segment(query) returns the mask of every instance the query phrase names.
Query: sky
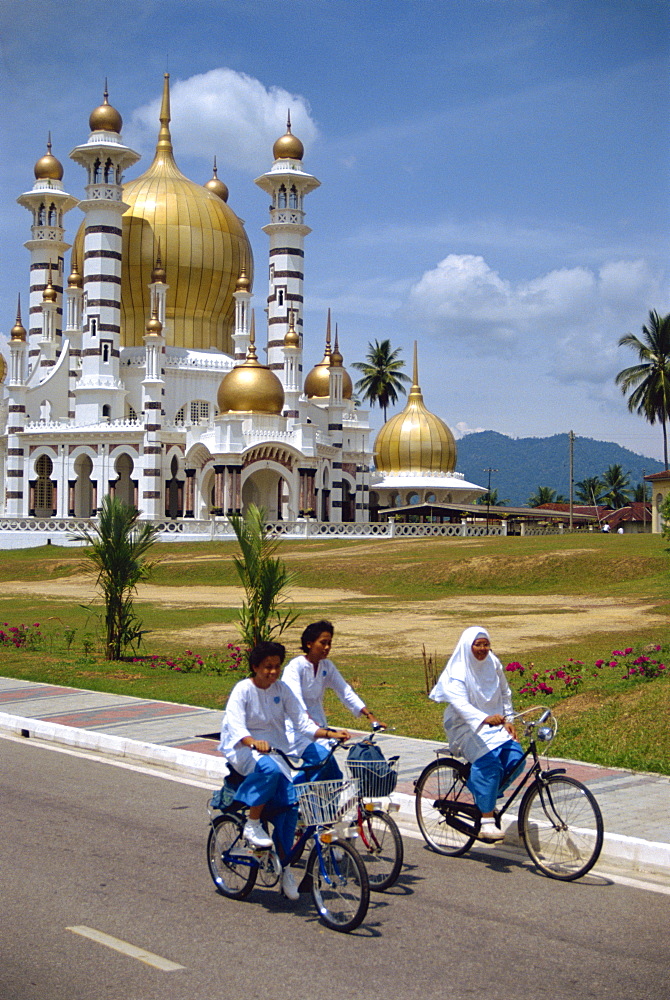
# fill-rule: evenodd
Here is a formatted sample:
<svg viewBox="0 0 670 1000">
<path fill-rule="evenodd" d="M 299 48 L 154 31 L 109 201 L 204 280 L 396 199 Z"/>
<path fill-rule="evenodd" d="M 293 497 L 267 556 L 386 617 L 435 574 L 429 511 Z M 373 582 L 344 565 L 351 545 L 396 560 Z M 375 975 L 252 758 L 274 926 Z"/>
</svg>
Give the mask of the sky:
<svg viewBox="0 0 670 1000">
<path fill-rule="evenodd" d="M 88 115 L 101 102 L 106 77 L 110 102 L 124 118 L 123 138 L 143 155 L 125 179 L 141 174 L 153 159 L 163 72 L 171 73 L 173 143 L 180 170 L 202 184 L 211 177 L 213 157 L 251 241 L 257 273 L 254 303 L 258 322 L 265 304 L 267 196 L 252 182 L 272 164 L 272 144 L 285 130 L 287 110 L 305 147 L 304 167 L 322 183 L 306 200 L 305 313 L 305 370 L 322 359 L 328 307 L 338 327 L 345 366 L 364 359 L 369 343 L 389 339 L 411 371 L 412 344 L 418 341 L 420 382 L 426 405 L 459 436 L 482 429 L 524 438 L 565 432 L 615 442 L 649 457 L 662 458 L 662 431 L 629 411 L 614 375 L 638 360 L 635 352 L 616 346 L 622 334 L 640 334 L 650 310 L 670 313 L 670 7 L 665 0 L 289 0 L 39 0 L 0 0 L 0 343 L 4 346 L 16 316 L 17 293 L 27 303 L 29 215 L 14 199 L 34 183 L 33 168 L 51 132 L 54 153 L 65 166 L 65 189 L 82 198 L 84 173 L 67 155 L 88 137 Z M 71 240 L 82 217 L 76 207 L 65 218 Z"/>
</svg>

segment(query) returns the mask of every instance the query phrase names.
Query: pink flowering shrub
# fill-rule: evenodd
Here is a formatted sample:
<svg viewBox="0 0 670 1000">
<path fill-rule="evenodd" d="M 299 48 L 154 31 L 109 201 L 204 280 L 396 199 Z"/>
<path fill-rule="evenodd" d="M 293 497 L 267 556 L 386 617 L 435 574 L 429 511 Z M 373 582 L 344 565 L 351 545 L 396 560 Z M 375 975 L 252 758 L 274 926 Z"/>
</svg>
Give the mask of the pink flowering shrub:
<svg viewBox="0 0 670 1000">
<path fill-rule="evenodd" d="M 0 645 L 8 646 L 12 645 L 17 648 L 35 649 L 42 637 L 39 623 L 28 625 L 22 624 L 18 626 L 9 626 L 7 622 L 0 626 Z"/>
<path fill-rule="evenodd" d="M 137 657 L 131 662 L 147 664 L 152 669 L 165 669 L 186 674 L 192 672 L 221 675 L 238 671 L 243 667 L 244 655 L 242 648 L 229 642 L 223 653 L 217 654 L 209 653 L 200 655 L 190 650 L 185 650 L 183 654 L 172 657 L 168 657 L 156 655 L 145 657 Z"/>
</svg>

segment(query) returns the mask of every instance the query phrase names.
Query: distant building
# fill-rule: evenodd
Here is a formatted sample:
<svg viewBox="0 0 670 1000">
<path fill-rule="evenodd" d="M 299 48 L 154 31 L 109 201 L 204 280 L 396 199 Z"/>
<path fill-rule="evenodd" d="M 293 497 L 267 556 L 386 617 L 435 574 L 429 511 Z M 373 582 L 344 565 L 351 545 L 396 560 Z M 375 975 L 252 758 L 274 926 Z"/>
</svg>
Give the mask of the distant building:
<svg viewBox="0 0 670 1000">
<path fill-rule="evenodd" d="M 653 533 L 660 534 L 664 525 L 661 516 L 661 508 L 664 501 L 670 493 L 670 470 L 663 471 L 644 476 L 645 480 L 651 484 L 652 494 L 651 508 L 652 512 L 652 529 Z"/>
</svg>

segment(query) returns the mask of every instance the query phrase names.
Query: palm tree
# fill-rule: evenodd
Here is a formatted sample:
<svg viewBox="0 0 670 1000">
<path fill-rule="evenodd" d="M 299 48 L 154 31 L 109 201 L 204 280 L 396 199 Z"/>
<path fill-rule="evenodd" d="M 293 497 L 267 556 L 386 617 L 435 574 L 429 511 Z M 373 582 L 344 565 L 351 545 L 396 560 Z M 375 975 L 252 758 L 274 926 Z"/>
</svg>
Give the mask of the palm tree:
<svg viewBox="0 0 670 1000">
<path fill-rule="evenodd" d="M 234 563 L 245 591 L 246 598 L 239 613 L 239 629 L 247 648 L 251 649 L 260 642 L 276 638 L 299 617 L 290 611 L 283 613 L 280 609 L 288 600 L 286 591 L 296 578 L 296 574 L 287 570 L 284 561 L 275 555 L 280 542 L 266 532 L 266 511 L 251 503 L 244 516 L 230 515 L 229 519 L 237 537 L 242 556 L 233 556 Z"/>
<path fill-rule="evenodd" d="M 624 395 L 629 392 L 628 405 L 629 410 L 643 416 L 653 425 L 657 420 L 662 424 L 665 468 L 668 469 L 667 423 L 670 412 L 670 314 L 661 317 L 654 309 L 649 312 L 649 325 L 642 325 L 642 339 L 630 333 L 620 338 L 618 346 L 630 346 L 637 352 L 641 363 L 620 371 L 614 381 L 620 386 Z"/>
<path fill-rule="evenodd" d="M 102 591 L 106 607 L 105 620 L 106 634 L 105 657 L 109 660 L 119 660 L 125 647 L 142 640 L 142 623 L 134 614 L 133 599 L 138 583 L 149 575 L 153 565 L 146 558 L 147 553 L 156 540 L 161 528 L 148 523 L 138 524 L 140 511 L 109 495 L 103 498 L 97 526 L 92 529 L 84 528 L 72 535 L 70 539 L 85 542 L 88 546 L 84 554 L 87 559 L 87 571 L 97 576 L 96 583 Z"/>
<path fill-rule="evenodd" d="M 580 481 L 575 484 L 575 497 L 578 502 L 595 506 L 597 505 L 603 491 L 604 485 L 601 479 L 597 476 L 592 476 Z"/>
<path fill-rule="evenodd" d="M 537 507 L 551 503 L 568 503 L 567 498 L 548 487 L 544 486 L 538 486 L 536 493 L 528 497 L 527 504 L 530 507 Z"/>
<path fill-rule="evenodd" d="M 601 499 L 606 502 L 609 507 L 616 509 L 627 505 L 630 501 L 630 492 L 629 485 L 631 477 L 623 472 L 621 465 L 617 464 L 613 464 L 606 471 L 603 476 L 603 491 Z"/>
<path fill-rule="evenodd" d="M 376 403 L 383 411 L 386 423 L 388 406 L 397 402 L 399 393 L 405 394 L 404 384 L 411 381 L 409 377 L 401 371 L 405 363 L 397 358 L 401 349 L 391 350 L 390 340 L 386 339 L 380 343 L 376 339 L 374 344 L 369 344 L 365 362 L 354 362 L 352 366 L 363 373 L 363 377 L 357 381 L 355 388 L 361 393 L 364 400 L 369 400 L 373 407 Z"/>
<path fill-rule="evenodd" d="M 509 502 L 509 498 L 503 499 L 499 498 L 498 494 L 499 492 L 497 488 L 495 488 L 489 492 L 488 491 L 478 497 L 475 502 L 478 504 L 492 507 L 503 506 L 507 505 Z"/>
</svg>

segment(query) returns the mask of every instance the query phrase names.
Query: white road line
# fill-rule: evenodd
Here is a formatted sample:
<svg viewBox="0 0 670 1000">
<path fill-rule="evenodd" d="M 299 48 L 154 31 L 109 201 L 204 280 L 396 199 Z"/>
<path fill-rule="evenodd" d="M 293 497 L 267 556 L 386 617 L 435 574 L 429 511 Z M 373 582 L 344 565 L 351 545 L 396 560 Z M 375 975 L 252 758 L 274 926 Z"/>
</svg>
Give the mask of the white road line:
<svg viewBox="0 0 670 1000">
<path fill-rule="evenodd" d="M 96 942 L 116 951 L 134 958 L 162 971 L 176 971 L 185 967 L 114 937 L 89 927 L 81 925 L 66 927 L 66 930 Z"/>
</svg>

